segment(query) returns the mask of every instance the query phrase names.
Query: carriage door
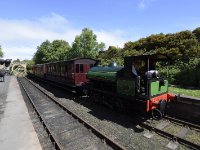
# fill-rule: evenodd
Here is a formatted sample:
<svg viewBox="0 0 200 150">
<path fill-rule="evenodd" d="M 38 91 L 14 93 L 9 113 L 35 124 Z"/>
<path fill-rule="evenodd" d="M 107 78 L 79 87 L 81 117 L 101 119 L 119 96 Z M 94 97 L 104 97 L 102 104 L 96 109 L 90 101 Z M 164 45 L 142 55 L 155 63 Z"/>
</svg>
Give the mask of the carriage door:
<svg viewBox="0 0 200 150">
<path fill-rule="evenodd" d="M 87 64 L 75 64 L 75 83 L 78 84 L 83 84 L 81 83 L 86 82 L 86 70 Z"/>
</svg>

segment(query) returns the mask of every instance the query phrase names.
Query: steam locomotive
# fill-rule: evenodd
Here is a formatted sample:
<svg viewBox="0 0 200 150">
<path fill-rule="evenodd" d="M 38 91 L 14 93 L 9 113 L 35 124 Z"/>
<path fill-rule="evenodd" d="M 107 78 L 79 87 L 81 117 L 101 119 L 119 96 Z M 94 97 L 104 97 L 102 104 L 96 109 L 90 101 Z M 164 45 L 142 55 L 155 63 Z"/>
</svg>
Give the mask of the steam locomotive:
<svg viewBox="0 0 200 150">
<path fill-rule="evenodd" d="M 58 83 L 68 87 L 71 90 L 78 92 L 82 91 L 83 93 L 88 95 L 93 100 L 98 102 L 103 103 L 111 107 L 120 111 L 124 111 L 131 110 L 143 112 L 153 112 L 161 116 L 165 113 L 166 106 L 171 100 L 176 99 L 174 95 L 168 93 L 168 81 L 160 77 L 158 72 L 155 68 L 156 62 L 161 61 L 167 61 L 168 57 L 164 55 L 158 54 L 151 55 L 145 55 L 125 57 L 124 60 L 124 66 L 116 66 L 114 63 L 110 65 L 105 67 L 99 66 L 99 60 L 87 58 L 74 59 L 72 60 L 50 63 L 34 65 L 32 68 L 31 74 L 38 77 Z"/>
</svg>

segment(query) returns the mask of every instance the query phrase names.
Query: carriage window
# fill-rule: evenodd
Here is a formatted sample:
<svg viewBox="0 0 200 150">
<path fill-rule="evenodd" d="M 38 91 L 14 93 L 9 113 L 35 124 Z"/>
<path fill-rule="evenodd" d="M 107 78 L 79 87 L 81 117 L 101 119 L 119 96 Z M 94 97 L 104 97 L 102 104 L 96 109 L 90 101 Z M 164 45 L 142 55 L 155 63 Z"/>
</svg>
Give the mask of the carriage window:
<svg viewBox="0 0 200 150">
<path fill-rule="evenodd" d="M 83 73 L 83 64 L 80 64 L 80 73 Z"/>
<path fill-rule="evenodd" d="M 76 64 L 76 73 L 79 73 L 79 64 Z"/>
</svg>

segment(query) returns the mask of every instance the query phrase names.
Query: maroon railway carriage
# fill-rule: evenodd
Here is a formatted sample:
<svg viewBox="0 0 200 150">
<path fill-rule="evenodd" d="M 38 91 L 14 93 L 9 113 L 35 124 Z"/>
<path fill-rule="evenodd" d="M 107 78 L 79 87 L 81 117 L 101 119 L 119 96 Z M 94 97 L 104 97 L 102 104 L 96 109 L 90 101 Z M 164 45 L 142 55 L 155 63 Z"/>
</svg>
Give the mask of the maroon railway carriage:
<svg viewBox="0 0 200 150">
<path fill-rule="evenodd" d="M 44 69 L 43 71 L 44 66 L 43 68 L 44 64 L 38 64 L 33 66 L 32 67 L 32 73 L 36 76 L 43 78 L 44 76 Z"/>
<path fill-rule="evenodd" d="M 43 64 L 41 66 L 41 64 L 33 66 L 32 70 L 33 74 L 39 77 L 41 77 L 51 81 L 63 84 L 72 88 L 75 88 L 80 86 L 89 81 L 88 80 L 86 77 L 87 72 L 89 71 L 91 67 L 95 66 L 98 64 L 99 60 L 92 59 L 88 58 L 78 58 L 80 59 L 75 59 L 64 61 L 55 62 Z"/>
</svg>

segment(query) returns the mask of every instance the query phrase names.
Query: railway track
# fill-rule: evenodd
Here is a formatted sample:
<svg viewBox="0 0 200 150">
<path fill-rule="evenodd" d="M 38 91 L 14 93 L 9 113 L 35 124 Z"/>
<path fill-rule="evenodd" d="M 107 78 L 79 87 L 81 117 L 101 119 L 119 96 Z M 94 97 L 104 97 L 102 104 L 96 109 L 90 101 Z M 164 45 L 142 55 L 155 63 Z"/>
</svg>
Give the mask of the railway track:
<svg viewBox="0 0 200 150">
<path fill-rule="evenodd" d="M 158 121 L 154 120 L 148 120 L 140 124 L 141 127 L 148 129 L 148 132 L 147 132 L 143 135 L 148 138 L 152 138 L 155 134 L 156 133 L 169 139 L 170 139 L 170 141 L 166 146 L 171 149 L 177 149 L 179 143 L 184 145 L 192 149 L 200 150 L 200 138 L 199 140 L 200 135 L 200 127 L 199 125 L 184 121 L 173 117 L 167 116 L 165 116 L 162 120 Z"/>
<path fill-rule="evenodd" d="M 71 87 L 69 87 L 66 85 L 62 83 L 55 82 L 50 80 L 46 80 L 42 78 L 34 76 L 35 77 L 28 75 L 28 78 L 39 81 L 40 82 L 42 82 L 51 86 L 53 86 L 68 92 L 71 93 L 75 94 L 76 93 L 74 89 L 71 89 Z"/>
<path fill-rule="evenodd" d="M 180 118 L 184 120 L 187 120 L 188 122 L 192 122 L 196 124 L 200 124 L 200 99 L 198 98 L 180 95 L 177 95 L 177 100 L 170 103 L 167 108 L 167 114 L 171 115 L 169 116 L 174 116 L 176 118 Z"/>
<path fill-rule="evenodd" d="M 196 124 L 192 124 L 192 123 L 177 119 L 176 117 L 165 116 L 160 122 L 156 121 L 152 121 L 155 123 L 153 125 L 146 122 L 142 123 L 140 123 L 140 126 L 149 130 L 149 132 L 144 134 L 146 135 L 145 136 L 149 138 L 153 137 L 155 134 L 156 133 L 170 140 L 170 141 L 166 146 L 171 149 L 175 149 L 178 148 L 179 142 L 182 146 L 183 145 L 192 149 L 200 149 L 200 141 L 194 142 L 190 140 L 192 139 L 187 139 L 187 135 L 194 131 L 195 133 L 199 133 L 200 129 L 200 126 Z M 169 126 L 175 126 L 178 125 L 178 130 L 180 130 L 176 133 L 171 133 L 165 130 L 166 129 L 171 127 Z M 200 138 L 200 133 L 199 135 Z M 198 135 L 196 135 L 197 136 L 198 138 Z M 150 122 L 152 122 L 151 120 Z"/>
<path fill-rule="evenodd" d="M 69 149 L 117 149 L 121 150 L 126 149 L 117 143 L 113 140 L 106 136 L 82 119 L 76 114 L 70 111 L 64 106 L 45 92 L 32 82 L 25 78 L 18 78 L 19 83 L 24 90 L 33 107 L 38 115 L 44 127 L 49 135 L 49 137 L 56 149 L 62 149 L 60 150 Z"/>
</svg>

